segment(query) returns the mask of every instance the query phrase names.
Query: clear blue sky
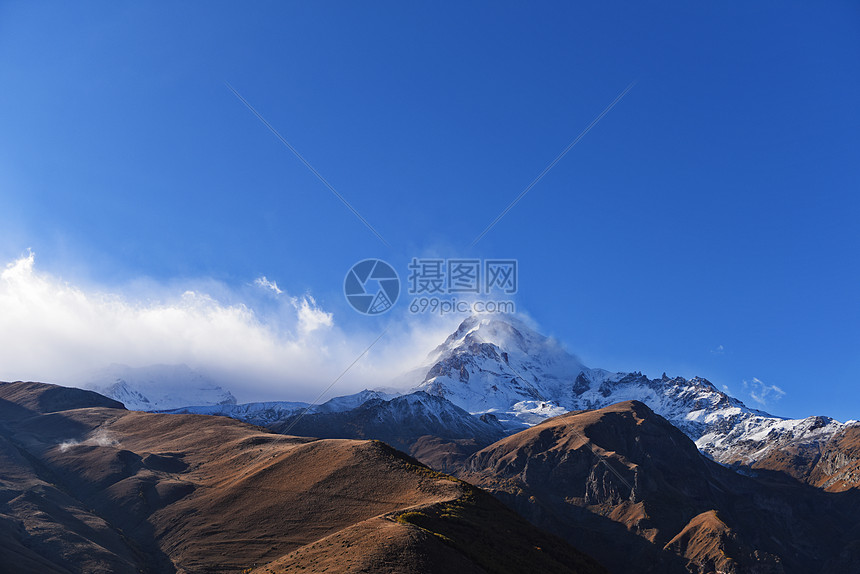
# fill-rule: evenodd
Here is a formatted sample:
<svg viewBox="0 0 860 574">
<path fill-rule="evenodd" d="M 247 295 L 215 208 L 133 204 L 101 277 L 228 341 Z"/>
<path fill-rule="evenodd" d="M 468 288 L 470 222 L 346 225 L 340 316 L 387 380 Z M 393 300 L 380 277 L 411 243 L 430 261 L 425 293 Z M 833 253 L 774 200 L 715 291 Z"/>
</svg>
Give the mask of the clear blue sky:
<svg viewBox="0 0 860 574">
<path fill-rule="evenodd" d="M 209 2 L 150 5 L 123 3 L 4 2 L 0 7 L 0 253 L 5 264 L 33 248 L 39 268 L 75 283 L 111 287 L 145 279 L 161 284 L 202 277 L 238 287 L 263 274 L 289 293 L 310 293 L 345 328 L 371 320 L 352 313 L 340 292 L 345 271 L 360 258 L 381 257 L 403 270 L 412 256 L 517 258 L 520 263 L 518 306 L 590 364 L 612 369 L 705 376 L 753 405 L 742 384 L 755 378 L 786 392 L 766 408 L 783 415 L 827 414 L 843 419 L 860 417 L 860 5 L 854 2 L 784 2 L 544 3 L 260 2 Z M 637 85 L 474 249 L 470 241 L 605 107 L 633 80 Z M 224 84 L 230 83 L 317 168 L 391 244 L 383 246 L 236 98 Z"/>
</svg>

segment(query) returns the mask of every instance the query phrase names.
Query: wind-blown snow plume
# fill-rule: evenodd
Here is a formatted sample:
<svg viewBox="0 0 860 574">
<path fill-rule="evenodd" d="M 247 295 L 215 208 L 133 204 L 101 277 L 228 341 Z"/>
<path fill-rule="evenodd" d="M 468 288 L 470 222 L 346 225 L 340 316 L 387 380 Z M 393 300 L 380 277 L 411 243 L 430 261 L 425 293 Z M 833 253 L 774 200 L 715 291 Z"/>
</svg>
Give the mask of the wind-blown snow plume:
<svg viewBox="0 0 860 574">
<path fill-rule="evenodd" d="M 62 442 L 57 446 L 61 452 L 65 452 L 74 447 L 83 445 L 85 446 L 116 447 L 120 446 L 119 440 L 111 433 L 103 429 L 99 429 L 82 442 L 75 439 L 70 439 Z"/>
</svg>

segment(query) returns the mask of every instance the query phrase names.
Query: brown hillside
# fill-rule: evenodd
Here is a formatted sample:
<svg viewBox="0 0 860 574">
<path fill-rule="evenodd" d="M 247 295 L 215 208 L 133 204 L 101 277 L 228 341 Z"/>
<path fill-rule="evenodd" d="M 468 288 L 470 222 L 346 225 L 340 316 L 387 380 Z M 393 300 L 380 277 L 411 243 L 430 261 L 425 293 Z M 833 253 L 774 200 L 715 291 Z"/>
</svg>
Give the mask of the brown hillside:
<svg viewBox="0 0 860 574">
<path fill-rule="evenodd" d="M 28 383 L 0 383 L 0 560 L 21 572 L 239 572 L 257 567 L 259 571 L 393 572 L 530 571 L 523 564 L 554 572 L 600 572 L 598 565 L 563 542 L 536 529 L 490 497 L 465 483 L 432 471 L 378 441 L 322 440 L 282 436 L 223 417 L 154 414 L 124 411 L 95 396 L 71 394 L 73 410 L 60 410 L 58 387 Z M 87 396 L 100 406 L 85 407 Z"/>
<path fill-rule="evenodd" d="M 683 433 L 638 401 L 627 401 L 603 409 L 565 414 L 501 440 L 471 455 L 456 475 L 491 492 L 535 524 L 560 535 L 579 548 L 584 548 L 614 572 L 695 573 L 802 573 L 834 571 L 832 564 L 860 568 L 856 512 L 860 507 L 856 491 L 833 494 L 797 482 L 783 474 L 763 472 L 757 477 L 742 476 L 705 458 Z"/>
</svg>

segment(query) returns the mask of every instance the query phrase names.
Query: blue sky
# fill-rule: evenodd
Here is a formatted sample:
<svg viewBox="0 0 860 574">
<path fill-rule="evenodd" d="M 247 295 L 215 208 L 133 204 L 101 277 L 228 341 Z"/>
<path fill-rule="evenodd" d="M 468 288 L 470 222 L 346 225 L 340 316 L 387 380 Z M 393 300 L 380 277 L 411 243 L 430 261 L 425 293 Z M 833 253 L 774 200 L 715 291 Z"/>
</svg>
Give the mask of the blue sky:
<svg viewBox="0 0 860 574">
<path fill-rule="evenodd" d="M 120 298 L 132 307 L 174 300 L 191 287 L 225 305 L 245 305 L 275 333 L 287 306 L 249 287 L 263 275 L 309 308 L 361 347 L 386 323 L 409 320 L 403 307 L 377 319 L 352 312 L 341 293 L 345 271 L 360 258 L 382 257 L 404 272 L 412 256 L 514 258 L 520 262 L 517 307 L 594 367 L 706 377 L 756 407 L 750 393 L 777 386 L 765 399 L 767 409 L 782 415 L 828 414 L 841 419 L 860 418 L 860 234 L 857 223 L 860 212 L 860 8 L 855 2 L 664 3 L 659 7 L 630 3 L 448 3 L 420 6 L 397 3 L 197 3 L 144 5 L 5 2 L 0 10 L 0 255 L 9 264 L 35 252 L 35 269 L 45 281 Z M 224 83 L 234 86 L 391 244 L 384 245 L 237 100 Z M 637 84 L 475 247 L 469 244 L 626 86 Z M 33 342 L 64 340 L 33 328 Z M 31 378 L 40 378 L 40 359 L 33 353 Z M 21 330 L 8 316 L 4 338 Z"/>
</svg>

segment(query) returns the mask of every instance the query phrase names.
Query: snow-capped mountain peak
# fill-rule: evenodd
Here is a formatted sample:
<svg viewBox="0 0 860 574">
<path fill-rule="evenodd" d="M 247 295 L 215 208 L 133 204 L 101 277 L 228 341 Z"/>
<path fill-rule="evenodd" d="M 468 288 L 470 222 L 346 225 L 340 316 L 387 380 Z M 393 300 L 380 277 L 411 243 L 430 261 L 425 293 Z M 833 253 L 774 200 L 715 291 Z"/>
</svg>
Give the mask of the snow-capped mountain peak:
<svg viewBox="0 0 860 574">
<path fill-rule="evenodd" d="M 535 403 L 554 403 L 558 407 L 559 390 L 568 386 L 568 377 L 587 370 L 576 357 L 566 351 L 554 340 L 536 332 L 519 319 L 506 316 L 500 318 L 473 316 L 466 319 L 433 353 L 435 360 L 418 386 L 413 389 L 444 397 L 470 412 L 507 412 L 514 403 L 527 411 L 544 408 Z M 527 420 L 531 420 L 524 410 L 520 412 Z"/>
<path fill-rule="evenodd" d="M 155 365 L 135 368 L 124 365 L 114 364 L 96 373 L 90 377 L 87 387 L 100 393 L 123 403 L 128 409 L 151 411 L 171 409 L 192 405 L 231 405 L 236 403 L 235 397 L 229 392 L 203 374 L 183 364 L 175 365 Z"/>
<path fill-rule="evenodd" d="M 505 354 L 539 357 L 545 360 L 560 360 L 573 366 L 583 367 L 577 358 L 563 349 L 554 339 L 542 335 L 527 324 L 524 320 L 511 315 L 490 316 L 472 315 L 463 321 L 455 332 L 451 335 L 430 354 L 437 362 L 445 355 L 473 345 L 488 344 L 504 350 Z"/>
<path fill-rule="evenodd" d="M 626 400 L 639 400 L 672 423 L 695 441 L 703 452 L 722 462 L 750 462 L 764 455 L 771 448 L 788 440 L 825 440 L 844 425 L 830 419 L 821 424 L 811 419 L 790 420 L 748 407 L 741 401 L 721 391 L 705 378 L 662 377 L 652 380 L 640 372 L 620 373 L 584 366 L 576 356 L 568 352 L 555 341 L 540 334 L 514 316 L 473 316 L 466 319 L 431 355 L 435 360 L 428 368 L 422 382 L 413 389 L 444 397 L 472 414 L 493 413 L 510 430 L 517 430 L 568 411 L 601 408 Z"/>
</svg>

